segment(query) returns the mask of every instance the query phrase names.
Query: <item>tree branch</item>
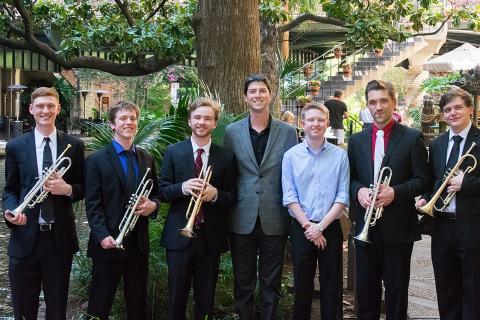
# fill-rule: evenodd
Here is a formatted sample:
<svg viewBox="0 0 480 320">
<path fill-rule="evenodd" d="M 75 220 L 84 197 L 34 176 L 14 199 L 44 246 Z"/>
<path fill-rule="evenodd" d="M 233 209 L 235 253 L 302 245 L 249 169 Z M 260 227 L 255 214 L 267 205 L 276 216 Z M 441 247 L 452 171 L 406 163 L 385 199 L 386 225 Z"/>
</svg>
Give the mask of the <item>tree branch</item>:
<svg viewBox="0 0 480 320">
<path fill-rule="evenodd" d="M 413 35 L 416 36 L 425 36 L 434 35 L 438 33 L 444 26 L 448 21 L 450 19 L 451 15 L 448 15 L 446 18 L 435 31 L 423 33 L 417 33 Z"/>
<path fill-rule="evenodd" d="M 122 13 L 126 19 L 130 27 L 133 27 L 135 23 L 133 18 L 129 10 L 128 9 L 128 5 L 127 0 L 126 0 L 123 4 L 121 0 L 115 0 Z"/>
<path fill-rule="evenodd" d="M 27 38 L 33 38 L 34 36 L 33 31 L 33 27 L 32 22 L 30 16 L 24 6 L 22 2 L 22 0 L 14 0 L 14 5 L 21 17 L 25 28 L 24 33 L 24 37 Z"/>
<path fill-rule="evenodd" d="M 157 8 L 150 13 L 145 20 L 146 21 L 150 20 L 161 8 L 164 12 L 164 8 L 163 8 L 167 0 L 162 0 L 160 4 L 159 4 Z"/>
<path fill-rule="evenodd" d="M 159 60 L 154 57 L 145 58 L 142 62 L 142 68 L 136 62 L 132 63 L 119 63 L 110 61 L 106 59 L 89 56 L 83 56 L 68 61 L 63 57 L 45 44 L 40 42 L 40 44 L 29 41 L 9 39 L 4 37 L 0 37 L 0 45 L 8 48 L 20 50 L 29 50 L 37 53 L 56 63 L 66 69 L 79 68 L 85 68 L 96 69 L 107 72 L 114 75 L 121 76 L 137 76 L 150 74 L 154 72 L 157 72 L 176 62 L 171 59 L 167 59 Z"/>
<path fill-rule="evenodd" d="M 299 16 L 293 20 L 277 28 L 278 32 L 281 33 L 288 31 L 296 27 L 302 23 L 306 21 L 313 21 L 321 23 L 327 24 L 344 27 L 347 23 L 345 21 L 333 18 L 322 16 L 318 16 L 313 14 L 307 13 L 309 14 L 303 14 Z"/>
</svg>

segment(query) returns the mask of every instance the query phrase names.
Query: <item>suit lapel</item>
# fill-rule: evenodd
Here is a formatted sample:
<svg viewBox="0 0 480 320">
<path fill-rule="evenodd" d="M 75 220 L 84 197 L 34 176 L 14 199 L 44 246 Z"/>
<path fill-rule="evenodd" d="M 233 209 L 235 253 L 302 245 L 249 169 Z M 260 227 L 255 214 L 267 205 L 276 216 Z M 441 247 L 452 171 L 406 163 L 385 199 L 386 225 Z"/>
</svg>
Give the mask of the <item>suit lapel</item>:
<svg viewBox="0 0 480 320">
<path fill-rule="evenodd" d="M 58 160 L 60 154 L 64 151 L 66 147 L 66 143 L 63 134 L 57 130 L 57 154 L 56 156 Z M 68 154 L 68 151 L 67 152 Z"/>
<path fill-rule="evenodd" d="M 250 157 L 252 162 L 257 169 L 259 168 L 258 164 L 256 160 L 251 141 L 249 130 L 249 124 L 250 118 L 249 116 L 242 120 L 241 121 L 242 128 L 239 133 L 241 142 L 244 146 L 245 151 L 249 154 Z M 267 146 L 268 148 L 268 144 L 267 142 Z"/>
<path fill-rule="evenodd" d="M 263 165 L 276 142 L 279 132 L 279 124 L 277 120 L 273 119 L 272 118 L 271 125 L 269 135 L 265 152 L 261 163 L 261 167 Z"/>
<path fill-rule="evenodd" d="M 139 167 L 139 177 L 137 177 L 137 182 L 139 183 L 145 174 L 147 167 L 144 150 L 137 147 L 135 147 L 136 149 L 137 158 Z"/>
<path fill-rule="evenodd" d="M 441 172 L 444 173 L 446 169 L 446 165 L 447 159 L 446 159 L 448 147 L 449 139 L 449 132 L 444 133 L 439 139 L 442 139 L 438 142 L 440 147 L 438 161 L 440 161 L 440 163 L 438 167 L 442 168 Z"/>
<path fill-rule="evenodd" d="M 30 172 L 34 173 L 33 176 L 35 178 L 39 176 L 41 172 L 38 172 L 37 160 L 36 151 L 35 141 L 34 130 L 32 130 L 28 135 L 25 140 L 27 153 L 27 165 L 30 166 L 29 171 Z"/>
<path fill-rule="evenodd" d="M 478 141 L 480 133 L 480 130 L 472 125 L 468 133 L 462 153 L 462 155 L 465 155 L 468 150 L 472 145 L 472 143 L 476 143 L 477 144 L 472 150 L 472 152 L 475 148 L 479 148 Z M 473 165 L 473 161 L 469 157 L 468 160 L 464 161 L 461 166 L 462 170 L 466 169 L 468 165 Z"/>
<path fill-rule="evenodd" d="M 213 171 L 216 162 L 217 161 L 218 155 L 218 150 L 216 145 L 212 142 L 211 146 L 210 147 L 210 153 L 208 159 L 208 166 L 206 167 L 211 166 Z"/>
<path fill-rule="evenodd" d="M 122 166 L 119 158 L 115 149 L 112 144 L 111 142 L 107 147 L 106 149 L 108 161 L 111 165 L 119 180 L 123 188 L 126 192 L 128 191 L 127 187 L 125 174 L 122 168 Z"/>
<path fill-rule="evenodd" d="M 371 183 L 373 180 L 374 174 L 374 170 L 373 163 L 371 155 L 372 155 L 372 127 L 369 128 L 362 131 L 363 137 L 360 141 L 361 145 L 359 150 L 367 150 L 367 152 L 363 152 L 361 153 L 364 158 L 362 162 L 366 164 L 366 169 L 369 173 L 370 181 Z"/>
</svg>

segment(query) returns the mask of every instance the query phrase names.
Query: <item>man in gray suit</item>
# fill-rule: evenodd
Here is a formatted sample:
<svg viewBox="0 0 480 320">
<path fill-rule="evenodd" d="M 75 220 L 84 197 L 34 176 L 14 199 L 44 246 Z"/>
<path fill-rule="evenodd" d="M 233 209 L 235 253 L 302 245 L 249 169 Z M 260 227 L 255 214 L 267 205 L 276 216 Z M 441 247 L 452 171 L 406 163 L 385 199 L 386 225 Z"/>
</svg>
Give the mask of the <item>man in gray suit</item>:
<svg viewBox="0 0 480 320">
<path fill-rule="evenodd" d="M 258 257 L 258 271 L 260 287 L 260 307 L 261 319 L 275 319 L 281 287 L 281 277 L 285 245 L 290 224 L 290 218 L 282 203 L 281 171 L 283 154 L 298 142 L 295 128 L 272 117 L 269 113 L 269 105 L 271 101 L 270 83 L 264 75 L 253 75 L 247 78 L 244 87 L 245 102 L 249 105 L 250 111 L 249 116 L 228 126 L 225 133 L 224 147 L 232 151 L 237 158 L 239 174 L 238 181 L 238 201 L 230 213 L 228 224 L 234 274 L 234 292 L 236 309 L 241 319 L 254 319 L 254 296 L 257 280 L 257 255 Z"/>
</svg>

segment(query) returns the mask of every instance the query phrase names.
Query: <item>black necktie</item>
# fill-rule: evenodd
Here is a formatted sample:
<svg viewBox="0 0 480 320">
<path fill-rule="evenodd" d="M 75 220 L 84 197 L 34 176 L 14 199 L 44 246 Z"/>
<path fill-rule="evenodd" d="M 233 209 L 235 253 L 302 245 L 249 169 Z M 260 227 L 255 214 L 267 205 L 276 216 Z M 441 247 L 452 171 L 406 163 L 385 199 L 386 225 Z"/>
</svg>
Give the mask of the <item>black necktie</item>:
<svg viewBox="0 0 480 320">
<path fill-rule="evenodd" d="M 54 219 L 53 206 L 53 200 L 51 195 L 48 195 L 42 203 L 41 208 L 41 216 L 43 220 L 47 223 L 51 223 Z M 52 155 L 51 149 L 49 144 L 50 140 L 49 136 L 44 138 L 45 144 L 43 154 L 42 170 L 50 168 L 53 164 Z"/>
<path fill-rule="evenodd" d="M 446 169 L 447 170 L 452 169 L 456 164 L 458 162 L 460 150 L 460 144 L 463 139 L 461 136 L 456 135 L 452 137 L 454 144 L 451 151 L 447 162 Z"/>
<path fill-rule="evenodd" d="M 127 186 L 129 194 L 130 195 L 134 194 L 136 191 L 136 177 L 133 164 L 133 154 L 131 150 L 125 150 L 125 154 L 127 155 Z"/>
<path fill-rule="evenodd" d="M 446 176 L 449 172 L 456 164 L 458 162 L 460 150 L 460 146 L 461 142 L 464 139 L 460 136 L 456 135 L 452 137 L 454 144 L 452 148 L 447 162 L 444 176 Z M 443 205 L 440 201 L 442 200 L 440 198 L 436 203 L 436 207 L 439 208 L 443 207 Z M 441 198 L 444 199 L 448 194 L 448 193 L 445 188 L 442 193 Z"/>
</svg>

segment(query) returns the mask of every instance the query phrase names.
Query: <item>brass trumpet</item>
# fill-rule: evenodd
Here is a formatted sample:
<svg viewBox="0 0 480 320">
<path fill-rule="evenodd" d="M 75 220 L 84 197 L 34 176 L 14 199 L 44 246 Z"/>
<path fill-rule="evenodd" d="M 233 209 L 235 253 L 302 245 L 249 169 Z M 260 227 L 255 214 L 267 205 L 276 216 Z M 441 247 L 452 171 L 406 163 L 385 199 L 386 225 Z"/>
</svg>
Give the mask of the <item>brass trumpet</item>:
<svg viewBox="0 0 480 320">
<path fill-rule="evenodd" d="M 141 197 L 148 197 L 153 189 L 153 180 L 151 179 L 145 180 L 151 168 L 147 168 L 147 169 L 135 193 L 131 195 L 127 209 L 125 213 L 119 226 L 119 230 L 120 232 L 118 236 L 115 240 L 117 249 L 123 249 L 123 245 L 122 245 L 124 237 L 128 235 L 132 231 L 135 226 L 139 216 L 135 214 L 136 208 L 140 202 Z"/>
<path fill-rule="evenodd" d="M 64 157 L 64 155 L 71 146 L 69 143 L 64 150 L 57 158 L 53 164 L 48 168 L 44 168 L 39 177 L 37 182 L 27 194 L 24 198 L 23 202 L 16 208 L 12 211 L 6 211 L 15 217 L 20 213 L 24 211 L 26 207 L 33 208 L 37 204 L 42 203 L 49 193 L 50 192 L 43 188 L 44 184 L 49 180 L 53 180 L 55 176 L 61 177 L 67 172 L 71 165 L 71 159 L 68 157 Z M 61 167 L 61 166 L 66 160 L 66 166 Z"/>
<path fill-rule="evenodd" d="M 186 212 L 186 217 L 188 221 L 186 225 L 183 229 L 180 229 L 180 235 L 190 238 L 195 238 L 196 236 L 195 232 L 193 231 L 194 223 L 196 217 L 199 213 L 203 202 L 201 199 L 202 194 L 210 180 L 212 173 L 212 169 L 209 165 L 205 172 L 202 168 L 198 178 L 203 180 L 198 195 L 192 195 L 189 205 Z"/>
<path fill-rule="evenodd" d="M 449 204 L 451 200 L 457 191 L 446 194 L 448 195 L 443 199 L 441 195 L 448 185 L 451 179 L 458 175 L 460 171 L 460 167 L 463 163 L 463 162 L 469 158 L 473 160 L 473 165 L 469 166 L 465 169 L 465 173 L 469 173 L 475 169 L 477 165 L 477 159 L 470 153 L 476 145 L 473 141 L 472 144 L 466 152 L 457 162 L 453 168 L 446 172 L 444 177 L 443 182 L 439 188 L 433 196 L 428 203 L 418 209 L 419 211 L 434 217 L 433 210 L 440 211 L 446 208 Z M 438 199 L 441 199 L 442 207 L 437 208 L 436 203 Z"/>
<path fill-rule="evenodd" d="M 388 186 L 390 182 L 392 175 L 392 171 L 390 167 L 383 167 L 378 174 L 377 180 L 373 186 L 372 191 L 372 199 L 371 203 L 367 209 L 365 215 L 365 223 L 360 233 L 353 238 L 363 242 L 370 243 L 368 239 L 369 228 L 375 225 L 377 220 L 382 217 L 383 211 L 383 207 L 374 208 L 376 197 L 380 191 L 381 184 Z"/>
</svg>

